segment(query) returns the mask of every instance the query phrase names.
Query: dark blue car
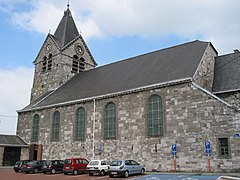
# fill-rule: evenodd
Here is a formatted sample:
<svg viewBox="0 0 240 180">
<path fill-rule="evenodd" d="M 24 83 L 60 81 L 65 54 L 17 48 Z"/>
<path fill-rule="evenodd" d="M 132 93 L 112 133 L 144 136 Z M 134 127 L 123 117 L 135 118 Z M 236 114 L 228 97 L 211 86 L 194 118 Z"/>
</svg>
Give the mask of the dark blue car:
<svg viewBox="0 0 240 180">
<path fill-rule="evenodd" d="M 61 173 L 63 172 L 64 162 L 63 160 L 46 160 L 43 165 L 42 167 L 42 171 L 44 174 L 48 173 L 55 174 L 57 172 L 61 172 Z"/>
<path fill-rule="evenodd" d="M 29 173 L 31 172 L 34 173 L 42 172 L 42 166 L 45 161 L 46 160 L 35 160 L 31 161 L 27 163 L 24 165 L 23 164 L 22 171 L 22 172 Z"/>
</svg>

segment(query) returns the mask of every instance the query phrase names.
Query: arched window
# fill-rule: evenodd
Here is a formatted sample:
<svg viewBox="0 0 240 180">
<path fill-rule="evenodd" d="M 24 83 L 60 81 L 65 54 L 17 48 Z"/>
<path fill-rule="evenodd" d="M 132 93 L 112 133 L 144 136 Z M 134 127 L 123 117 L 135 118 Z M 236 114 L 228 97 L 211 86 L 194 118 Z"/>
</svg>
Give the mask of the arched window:
<svg viewBox="0 0 240 180">
<path fill-rule="evenodd" d="M 82 71 L 86 70 L 85 69 L 85 59 L 84 58 L 80 58 L 79 67 L 79 72 Z"/>
<path fill-rule="evenodd" d="M 79 57 L 76 55 L 74 55 L 72 59 L 72 71 L 73 73 L 77 73 L 81 72 L 85 70 L 85 60 L 82 56 L 79 60 Z"/>
<path fill-rule="evenodd" d="M 111 102 L 109 103 L 105 106 L 104 115 L 104 138 L 107 139 L 115 139 L 116 137 L 116 108 L 114 103 Z"/>
<path fill-rule="evenodd" d="M 48 59 L 47 70 L 51 70 L 52 68 L 52 54 L 49 54 Z"/>
<path fill-rule="evenodd" d="M 79 60 L 77 55 L 74 55 L 72 61 L 72 72 L 74 73 L 78 73 L 79 71 Z"/>
<path fill-rule="evenodd" d="M 85 109 L 82 107 L 81 107 L 77 109 L 76 114 L 75 124 L 74 135 L 74 139 L 77 140 L 84 140 L 85 134 Z"/>
<path fill-rule="evenodd" d="M 43 57 L 42 66 L 42 72 L 45 72 L 47 68 L 46 69 L 47 65 L 47 57 L 45 56 Z"/>
<path fill-rule="evenodd" d="M 163 113 L 162 100 L 160 96 L 158 95 L 152 95 L 148 100 L 147 104 L 148 108 L 147 115 L 147 133 L 149 137 L 163 136 Z"/>
<path fill-rule="evenodd" d="M 39 124 L 40 118 L 38 114 L 35 114 L 33 118 L 32 131 L 31 141 L 34 142 L 38 142 L 39 134 Z"/>
<path fill-rule="evenodd" d="M 46 70 L 51 70 L 52 68 L 52 54 L 50 54 L 49 53 L 48 58 L 45 56 L 43 57 L 42 66 L 42 73 L 48 71 Z"/>
<path fill-rule="evenodd" d="M 57 111 L 55 111 L 53 115 L 52 126 L 52 141 L 59 141 L 60 125 L 60 113 Z"/>
</svg>

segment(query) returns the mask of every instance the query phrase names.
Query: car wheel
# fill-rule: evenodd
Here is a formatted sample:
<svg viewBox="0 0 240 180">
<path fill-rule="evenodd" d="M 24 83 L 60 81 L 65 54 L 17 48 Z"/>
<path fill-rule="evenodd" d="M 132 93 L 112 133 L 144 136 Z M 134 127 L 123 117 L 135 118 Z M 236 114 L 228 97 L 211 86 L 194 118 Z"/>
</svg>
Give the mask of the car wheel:
<svg viewBox="0 0 240 180">
<path fill-rule="evenodd" d="M 142 169 L 141 170 L 140 174 L 143 175 L 145 171 L 146 170 Z"/>
<path fill-rule="evenodd" d="M 76 171 L 75 169 L 73 172 L 74 175 L 77 175 L 78 173 L 77 169 Z"/>
<path fill-rule="evenodd" d="M 129 174 L 129 172 L 127 171 L 125 171 L 124 176 L 126 178 L 128 178 Z"/>
<path fill-rule="evenodd" d="M 94 176 L 92 175 L 94 174 L 89 172 L 89 175 L 92 176 Z"/>
<path fill-rule="evenodd" d="M 56 172 L 55 168 L 54 170 L 53 168 L 51 171 L 52 174 L 55 174 Z"/>
<path fill-rule="evenodd" d="M 109 178 L 110 176 L 111 178 L 115 176 L 111 174 L 109 174 Z"/>
<path fill-rule="evenodd" d="M 100 173 L 101 176 L 104 176 L 105 175 L 105 171 L 103 170 L 101 170 Z"/>
<path fill-rule="evenodd" d="M 33 173 L 38 173 L 38 169 L 36 167 L 33 171 Z"/>
</svg>

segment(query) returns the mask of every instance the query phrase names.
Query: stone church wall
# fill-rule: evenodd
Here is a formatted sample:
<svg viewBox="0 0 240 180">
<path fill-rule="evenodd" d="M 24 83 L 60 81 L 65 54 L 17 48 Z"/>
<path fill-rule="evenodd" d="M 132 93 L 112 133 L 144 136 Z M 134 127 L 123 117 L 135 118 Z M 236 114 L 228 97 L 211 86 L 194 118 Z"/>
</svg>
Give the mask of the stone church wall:
<svg viewBox="0 0 240 180">
<path fill-rule="evenodd" d="M 87 47 L 83 41 L 80 37 L 76 39 L 73 43 L 71 43 L 66 47 L 63 50 L 58 47 L 52 38 L 48 36 L 45 41 L 34 63 L 35 65 L 35 72 L 32 91 L 31 94 L 31 101 L 35 100 L 41 96 L 49 91 L 54 90 L 65 83 L 75 75 L 76 73 L 72 71 L 73 62 L 73 54 L 80 58 L 84 58 L 85 70 L 93 69 L 96 65 L 94 63 L 89 51 L 88 51 Z M 75 51 L 75 44 L 81 44 L 81 46 L 85 48 L 83 55 L 77 55 Z M 51 59 L 51 68 L 48 67 L 49 63 L 46 64 L 46 69 L 47 70 L 43 71 L 43 62 L 45 58 L 47 63 Z M 51 44 L 51 50 L 46 52 L 46 47 Z"/>
<path fill-rule="evenodd" d="M 4 165 L 3 164 L 3 159 L 4 151 L 4 147 L 2 146 L 0 146 L 0 166 Z"/>
<path fill-rule="evenodd" d="M 217 96 L 229 103 L 235 106 L 235 107 L 239 107 L 240 101 L 240 92 L 238 91 L 234 91 L 236 92 L 230 92 L 226 93 L 216 94 Z"/>
<path fill-rule="evenodd" d="M 230 109 L 220 102 L 190 84 L 176 85 L 119 96 L 98 100 L 96 100 L 96 105 L 94 139 L 93 136 L 94 102 L 92 101 L 60 107 L 24 113 L 20 113 L 19 117 L 17 134 L 23 138 L 26 142 L 31 143 L 31 135 L 32 119 L 35 114 L 39 114 L 40 118 L 40 135 L 38 143 L 43 145 L 43 159 L 62 159 L 72 157 L 85 157 L 88 159 L 110 159 L 108 160 L 129 158 L 134 159 L 145 165 L 146 169 L 149 171 L 155 170 L 160 171 L 173 171 L 173 158 L 171 152 L 172 143 L 177 145 L 177 171 L 196 172 L 208 172 L 207 157 L 204 151 L 204 144 L 207 140 L 211 142 L 211 172 L 235 171 L 240 168 L 240 153 L 239 149 L 240 143 L 240 139 L 234 138 L 233 134 L 239 132 L 240 118 L 240 114 L 234 110 Z M 148 97 L 156 93 L 161 96 L 163 101 L 164 119 L 164 134 L 162 137 L 152 138 L 147 137 L 146 129 L 147 109 L 146 105 Z M 104 107 L 109 102 L 115 103 L 117 111 L 117 139 L 113 140 L 104 140 L 103 134 Z M 73 134 L 75 114 L 78 107 L 84 107 L 86 111 L 86 141 L 74 141 Z M 60 138 L 59 142 L 51 142 L 51 128 L 52 116 L 55 111 L 59 111 L 61 115 L 61 123 Z M 219 154 L 218 141 L 218 137 L 225 137 L 229 139 L 229 143 L 231 155 L 226 158 L 221 158 Z M 103 152 L 99 153 L 97 149 L 99 145 L 103 146 Z"/>
<path fill-rule="evenodd" d="M 208 91 L 212 91 L 213 80 L 214 72 L 215 56 L 216 58 L 217 54 L 212 45 L 211 46 L 210 42 L 202 58 L 201 63 L 200 63 L 198 68 L 193 78 L 195 82 L 196 83 L 202 87 L 208 90 Z"/>
<path fill-rule="evenodd" d="M 28 147 L 24 148 L 26 147 L 22 147 L 21 150 L 21 154 L 20 159 L 23 160 L 29 159 L 29 148 Z"/>
</svg>

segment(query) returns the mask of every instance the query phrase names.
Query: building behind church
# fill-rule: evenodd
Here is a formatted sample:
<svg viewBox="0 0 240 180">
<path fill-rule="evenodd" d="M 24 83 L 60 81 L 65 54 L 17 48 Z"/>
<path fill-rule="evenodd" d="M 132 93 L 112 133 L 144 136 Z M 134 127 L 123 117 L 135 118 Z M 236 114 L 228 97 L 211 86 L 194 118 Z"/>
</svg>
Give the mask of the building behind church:
<svg viewBox="0 0 240 180">
<path fill-rule="evenodd" d="M 96 62 L 83 38 L 79 33 L 72 17 L 71 12 L 68 7 L 54 34 L 48 34 L 34 62 L 35 71 L 30 104 L 18 112 L 18 118 L 17 135 L 30 145 L 29 154 L 29 159 L 63 159 L 71 157 L 84 157 L 88 159 L 107 159 L 111 160 L 124 158 L 136 160 L 144 165 L 148 171 L 173 171 L 173 159 L 172 146 L 176 144 L 177 150 L 176 156 L 177 166 L 177 171 L 194 172 L 208 172 L 208 158 L 210 158 L 212 172 L 235 172 L 240 170 L 240 122 L 239 101 L 240 79 L 239 73 L 240 63 L 240 54 L 237 50 L 230 54 L 219 56 L 212 43 L 198 40 L 141 55 L 106 65 L 98 67 Z M 210 142 L 210 151 L 206 151 L 205 144 Z"/>
</svg>

